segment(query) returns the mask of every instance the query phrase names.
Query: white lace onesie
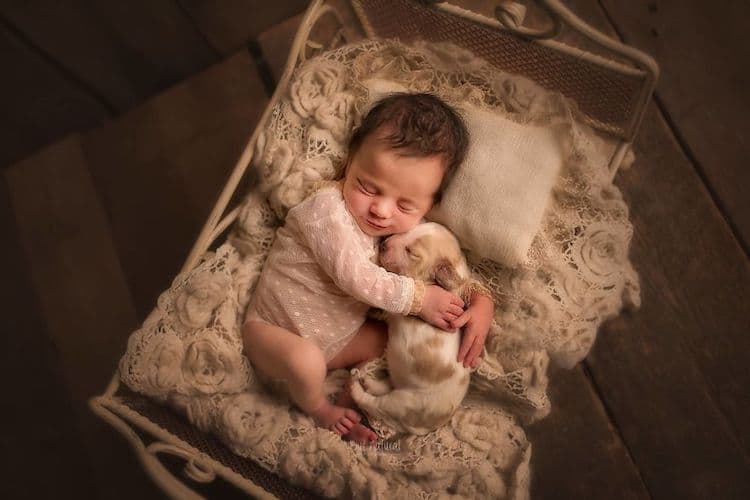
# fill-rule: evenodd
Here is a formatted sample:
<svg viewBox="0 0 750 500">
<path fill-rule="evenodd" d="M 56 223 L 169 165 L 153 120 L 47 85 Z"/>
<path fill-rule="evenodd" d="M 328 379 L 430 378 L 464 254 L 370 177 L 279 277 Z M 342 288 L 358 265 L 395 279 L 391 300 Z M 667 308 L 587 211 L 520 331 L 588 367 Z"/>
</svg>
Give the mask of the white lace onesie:
<svg viewBox="0 0 750 500">
<path fill-rule="evenodd" d="M 341 190 L 341 185 L 337 183 L 319 190 L 288 212 L 285 226 L 279 229 L 247 311 L 246 320 L 260 320 L 283 328 L 316 342 L 323 352 L 327 361 L 331 360 L 348 342 L 364 322 L 368 308 L 377 307 L 393 313 L 408 314 L 412 308 L 415 292 L 414 279 L 388 272 L 377 264 L 377 238 L 365 234 L 358 226 L 345 205 Z"/>
</svg>

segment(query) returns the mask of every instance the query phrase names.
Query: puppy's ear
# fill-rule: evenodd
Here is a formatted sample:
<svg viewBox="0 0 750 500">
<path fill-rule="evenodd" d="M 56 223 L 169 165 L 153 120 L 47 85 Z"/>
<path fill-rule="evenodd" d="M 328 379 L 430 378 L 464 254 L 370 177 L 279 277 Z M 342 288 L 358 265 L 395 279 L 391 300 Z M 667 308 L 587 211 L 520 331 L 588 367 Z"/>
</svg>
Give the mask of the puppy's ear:
<svg viewBox="0 0 750 500">
<path fill-rule="evenodd" d="M 436 283 L 445 289 L 450 291 L 455 290 L 460 287 L 462 280 L 454 266 L 448 259 L 444 258 L 437 262 L 433 270 L 433 277 Z"/>
</svg>

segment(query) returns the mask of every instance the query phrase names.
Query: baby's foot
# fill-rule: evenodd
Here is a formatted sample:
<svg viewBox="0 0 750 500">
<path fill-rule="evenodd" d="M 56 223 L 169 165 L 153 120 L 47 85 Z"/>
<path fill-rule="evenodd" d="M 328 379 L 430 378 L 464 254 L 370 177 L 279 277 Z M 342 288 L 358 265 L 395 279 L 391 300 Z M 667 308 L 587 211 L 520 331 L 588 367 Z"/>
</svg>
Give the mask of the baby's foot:
<svg viewBox="0 0 750 500">
<path fill-rule="evenodd" d="M 342 435 L 348 434 L 353 427 L 358 424 L 361 418 L 360 414 L 351 408 L 346 408 L 331 404 L 328 400 L 324 400 L 322 404 L 309 413 L 313 418 L 318 426 L 328 429 Z"/>
<path fill-rule="evenodd" d="M 351 429 L 347 435 L 345 436 L 347 440 L 353 441 L 359 444 L 363 445 L 367 445 L 374 444 L 378 439 L 376 434 L 370 429 L 361 423 L 356 423 Z"/>
</svg>

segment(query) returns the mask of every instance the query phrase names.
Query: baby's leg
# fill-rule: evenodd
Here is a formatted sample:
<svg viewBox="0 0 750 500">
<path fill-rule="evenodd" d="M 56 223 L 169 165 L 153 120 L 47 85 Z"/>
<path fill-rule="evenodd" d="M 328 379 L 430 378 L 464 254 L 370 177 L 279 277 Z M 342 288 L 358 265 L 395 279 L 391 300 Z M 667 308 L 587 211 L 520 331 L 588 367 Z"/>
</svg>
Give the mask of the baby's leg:
<svg viewBox="0 0 750 500">
<path fill-rule="evenodd" d="M 243 334 L 244 352 L 254 367 L 270 378 L 282 379 L 287 381 L 292 399 L 303 411 L 313 417 L 317 424 L 340 434 L 347 434 L 352 427 L 360 421 L 360 415 L 353 409 L 331 404 L 323 394 L 323 383 L 327 372 L 325 359 L 321 350 L 311 341 L 279 327 L 258 321 L 247 321 L 243 326 Z"/>
<path fill-rule="evenodd" d="M 388 334 L 387 324 L 381 321 L 368 319 L 363 324 L 358 331 L 352 338 L 334 358 L 327 363 L 328 370 L 351 367 L 366 361 L 374 359 L 380 356 L 384 353 L 387 342 Z"/>
<path fill-rule="evenodd" d="M 367 362 L 382 355 L 387 343 L 387 326 L 384 322 L 368 319 L 362 326 L 352 339 L 327 365 L 329 370 L 340 368 L 361 367 Z M 361 424 L 356 424 L 347 435 L 348 438 L 361 443 L 370 443 L 377 441 L 377 435 L 371 430 Z M 337 397 L 336 404 L 345 407 L 356 408 L 356 404 L 351 395 L 351 377 Z"/>
<path fill-rule="evenodd" d="M 355 335 L 333 359 L 328 362 L 327 367 L 330 370 L 341 368 L 361 367 L 367 362 L 380 356 L 384 353 L 387 342 L 387 325 L 381 321 L 368 319 L 360 328 Z M 337 403 L 343 406 L 354 406 L 349 389 L 348 382 L 339 396 Z"/>
</svg>

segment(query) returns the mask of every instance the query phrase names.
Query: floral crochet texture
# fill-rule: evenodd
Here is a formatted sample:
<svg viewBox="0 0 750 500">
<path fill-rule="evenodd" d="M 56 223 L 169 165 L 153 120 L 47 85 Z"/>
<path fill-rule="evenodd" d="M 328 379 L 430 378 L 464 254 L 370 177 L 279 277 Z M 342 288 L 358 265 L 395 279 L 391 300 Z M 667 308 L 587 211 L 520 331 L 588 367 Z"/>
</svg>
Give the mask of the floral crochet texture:
<svg viewBox="0 0 750 500">
<path fill-rule="evenodd" d="M 548 363 L 570 368 L 586 356 L 594 342 L 599 325 L 628 306 L 639 306 L 639 281 L 627 257 L 632 233 L 627 206 L 607 171 L 607 144 L 580 121 L 574 105 L 525 79 L 502 72 L 454 46 L 407 46 L 394 42 L 366 41 L 337 49 L 310 60 L 297 69 L 287 95 L 274 107 L 269 123 L 256 142 L 255 165 L 259 174 L 258 188 L 247 197 L 234 230 L 227 242 L 205 256 L 196 268 L 176 278 L 171 288 L 162 294 L 153 313 L 132 336 L 120 364 L 121 378 L 130 388 L 176 407 L 198 428 L 216 434 L 237 454 L 249 457 L 272 471 L 328 497 L 431 498 L 447 494 L 468 498 L 528 498 L 531 447 L 521 426 L 547 416 L 550 408 L 546 393 Z M 383 439 L 381 448 L 367 448 L 345 442 L 331 432 L 315 427 L 310 418 L 292 408 L 280 393 L 270 393 L 257 380 L 243 352 L 239 326 L 270 245 L 289 208 L 300 202 L 319 182 L 337 177 L 350 131 L 361 118 L 368 95 L 362 81 L 374 77 L 391 80 L 411 90 L 431 92 L 454 104 L 467 102 L 521 123 L 564 125 L 567 131 L 566 160 L 525 264 L 510 268 L 469 254 L 471 269 L 493 294 L 497 306 L 483 361 L 473 375 L 470 393 L 449 424 L 425 436 L 405 435 L 378 422 L 372 422 Z M 382 358 L 367 365 L 364 375 L 383 379 L 388 371 Z M 332 395 L 341 384 L 342 372 L 329 375 Z"/>
</svg>

